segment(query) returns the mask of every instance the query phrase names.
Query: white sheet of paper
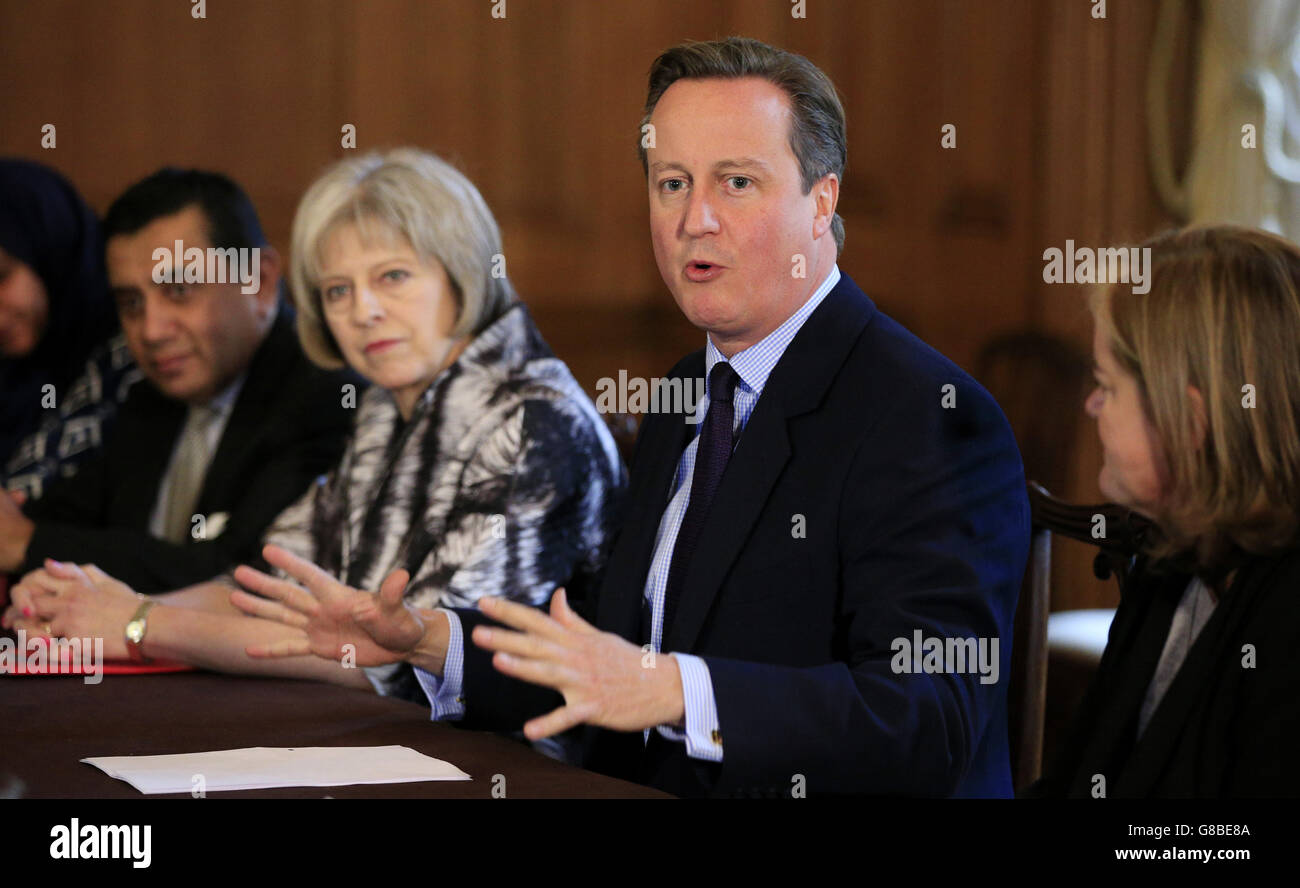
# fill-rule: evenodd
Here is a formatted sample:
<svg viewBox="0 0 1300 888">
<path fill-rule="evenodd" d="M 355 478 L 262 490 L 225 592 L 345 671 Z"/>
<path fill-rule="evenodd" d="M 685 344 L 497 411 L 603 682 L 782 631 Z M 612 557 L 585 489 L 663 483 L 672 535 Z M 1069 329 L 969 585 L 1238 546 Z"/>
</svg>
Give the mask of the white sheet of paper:
<svg viewBox="0 0 1300 888">
<path fill-rule="evenodd" d="M 100 757 L 81 759 L 112 777 L 126 781 L 144 794 L 189 793 L 199 784 L 195 777 L 202 775 L 202 788 L 207 792 L 299 786 L 329 786 L 473 779 L 467 774 L 446 761 L 432 758 L 405 746 L 372 747 L 315 747 L 281 748 L 257 747 L 184 754 Z"/>
</svg>

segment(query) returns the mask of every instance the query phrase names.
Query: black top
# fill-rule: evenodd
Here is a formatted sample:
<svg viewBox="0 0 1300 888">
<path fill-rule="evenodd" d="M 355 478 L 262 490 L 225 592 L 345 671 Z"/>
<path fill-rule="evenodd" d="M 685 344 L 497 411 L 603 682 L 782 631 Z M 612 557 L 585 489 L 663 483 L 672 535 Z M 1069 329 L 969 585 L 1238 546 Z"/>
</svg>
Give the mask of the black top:
<svg viewBox="0 0 1300 888">
<path fill-rule="evenodd" d="M 30 268 L 43 284 L 48 305 L 47 325 L 32 352 L 22 358 L 0 358 L 0 466 L 4 465 L 24 437 L 36 431 L 47 414 L 41 398 L 46 385 L 54 385 L 61 403 L 94 350 L 112 336 L 119 324 L 108 293 L 99 221 L 67 180 L 51 169 L 35 162 L 0 158 L 0 248 Z"/>
<path fill-rule="evenodd" d="M 1117 612 L 1097 674 L 1081 706 L 1067 744 L 1046 777 L 1031 788 L 1029 795 L 1092 797 L 1162 797 L 1300 797 L 1300 766 L 1295 745 L 1300 719 L 1300 548 L 1276 556 L 1253 558 L 1243 565 L 1194 643 L 1141 736 L 1137 735 L 1138 714 L 1161 654 L 1178 603 L 1191 578 L 1187 573 L 1141 569 L 1132 576 Z"/>
</svg>

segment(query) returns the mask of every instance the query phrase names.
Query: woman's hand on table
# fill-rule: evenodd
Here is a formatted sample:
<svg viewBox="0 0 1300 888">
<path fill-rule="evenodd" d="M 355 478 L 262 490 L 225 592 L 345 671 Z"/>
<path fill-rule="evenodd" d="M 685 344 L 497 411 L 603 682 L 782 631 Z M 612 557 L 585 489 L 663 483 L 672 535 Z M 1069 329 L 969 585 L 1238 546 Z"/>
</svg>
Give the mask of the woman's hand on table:
<svg viewBox="0 0 1300 888">
<path fill-rule="evenodd" d="M 125 584 L 109 576 L 93 564 L 77 565 L 47 559 L 43 568 L 28 573 L 10 591 L 11 603 L 0 620 L 4 628 L 22 629 L 29 634 L 56 637 L 104 638 L 104 657 L 112 659 L 127 658 L 124 629 L 140 605 L 141 597 Z"/>
<path fill-rule="evenodd" d="M 350 653 L 355 666 L 378 666 L 412 659 L 431 628 L 416 610 L 403 604 L 403 595 L 410 578 L 407 570 L 395 570 L 385 578 L 377 595 L 347 586 L 313 563 L 271 544 L 262 551 L 268 563 L 289 575 L 296 582 L 276 578 L 247 566 L 239 566 L 233 575 L 237 582 L 265 598 L 238 591 L 231 593 L 231 603 L 246 613 L 303 630 L 303 636 L 269 644 L 249 646 L 246 651 L 254 659 L 312 655 L 340 662 Z"/>
</svg>

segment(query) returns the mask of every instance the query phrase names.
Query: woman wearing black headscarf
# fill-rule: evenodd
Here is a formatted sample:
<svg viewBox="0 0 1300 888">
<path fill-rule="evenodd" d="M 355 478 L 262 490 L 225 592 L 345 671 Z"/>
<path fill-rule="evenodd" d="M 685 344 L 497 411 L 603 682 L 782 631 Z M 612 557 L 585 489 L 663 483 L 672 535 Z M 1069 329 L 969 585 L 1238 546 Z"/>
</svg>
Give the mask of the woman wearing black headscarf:
<svg viewBox="0 0 1300 888">
<path fill-rule="evenodd" d="M 78 463 L 99 446 L 121 400 L 138 375 L 122 338 L 107 286 L 98 219 L 63 177 L 42 165 L 28 161 L 0 159 L 0 486 L 31 499 L 40 497 L 49 481 L 75 473 Z"/>
</svg>

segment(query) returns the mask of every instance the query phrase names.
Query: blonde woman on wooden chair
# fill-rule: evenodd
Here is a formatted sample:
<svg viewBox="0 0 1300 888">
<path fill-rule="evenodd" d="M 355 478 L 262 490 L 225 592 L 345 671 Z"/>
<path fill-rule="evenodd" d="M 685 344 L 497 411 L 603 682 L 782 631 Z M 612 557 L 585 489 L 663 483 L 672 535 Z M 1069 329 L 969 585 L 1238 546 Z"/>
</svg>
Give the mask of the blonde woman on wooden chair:
<svg viewBox="0 0 1300 888">
<path fill-rule="evenodd" d="M 1096 420 L 1105 457 L 1098 482 L 1104 495 L 1155 522 L 1117 612 L 1097 674 L 1081 708 L 1071 740 L 1032 795 L 1091 797 L 1300 796 L 1300 762 L 1293 753 L 1300 719 L 1300 399 L 1300 248 L 1278 237 L 1258 230 L 1216 225 L 1169 233 L 1151 240 L 1152 286 L 1144 295 L 1118 283 L 1092 292 L 1096 386 L 1085 406 Z"/>
</svg>

